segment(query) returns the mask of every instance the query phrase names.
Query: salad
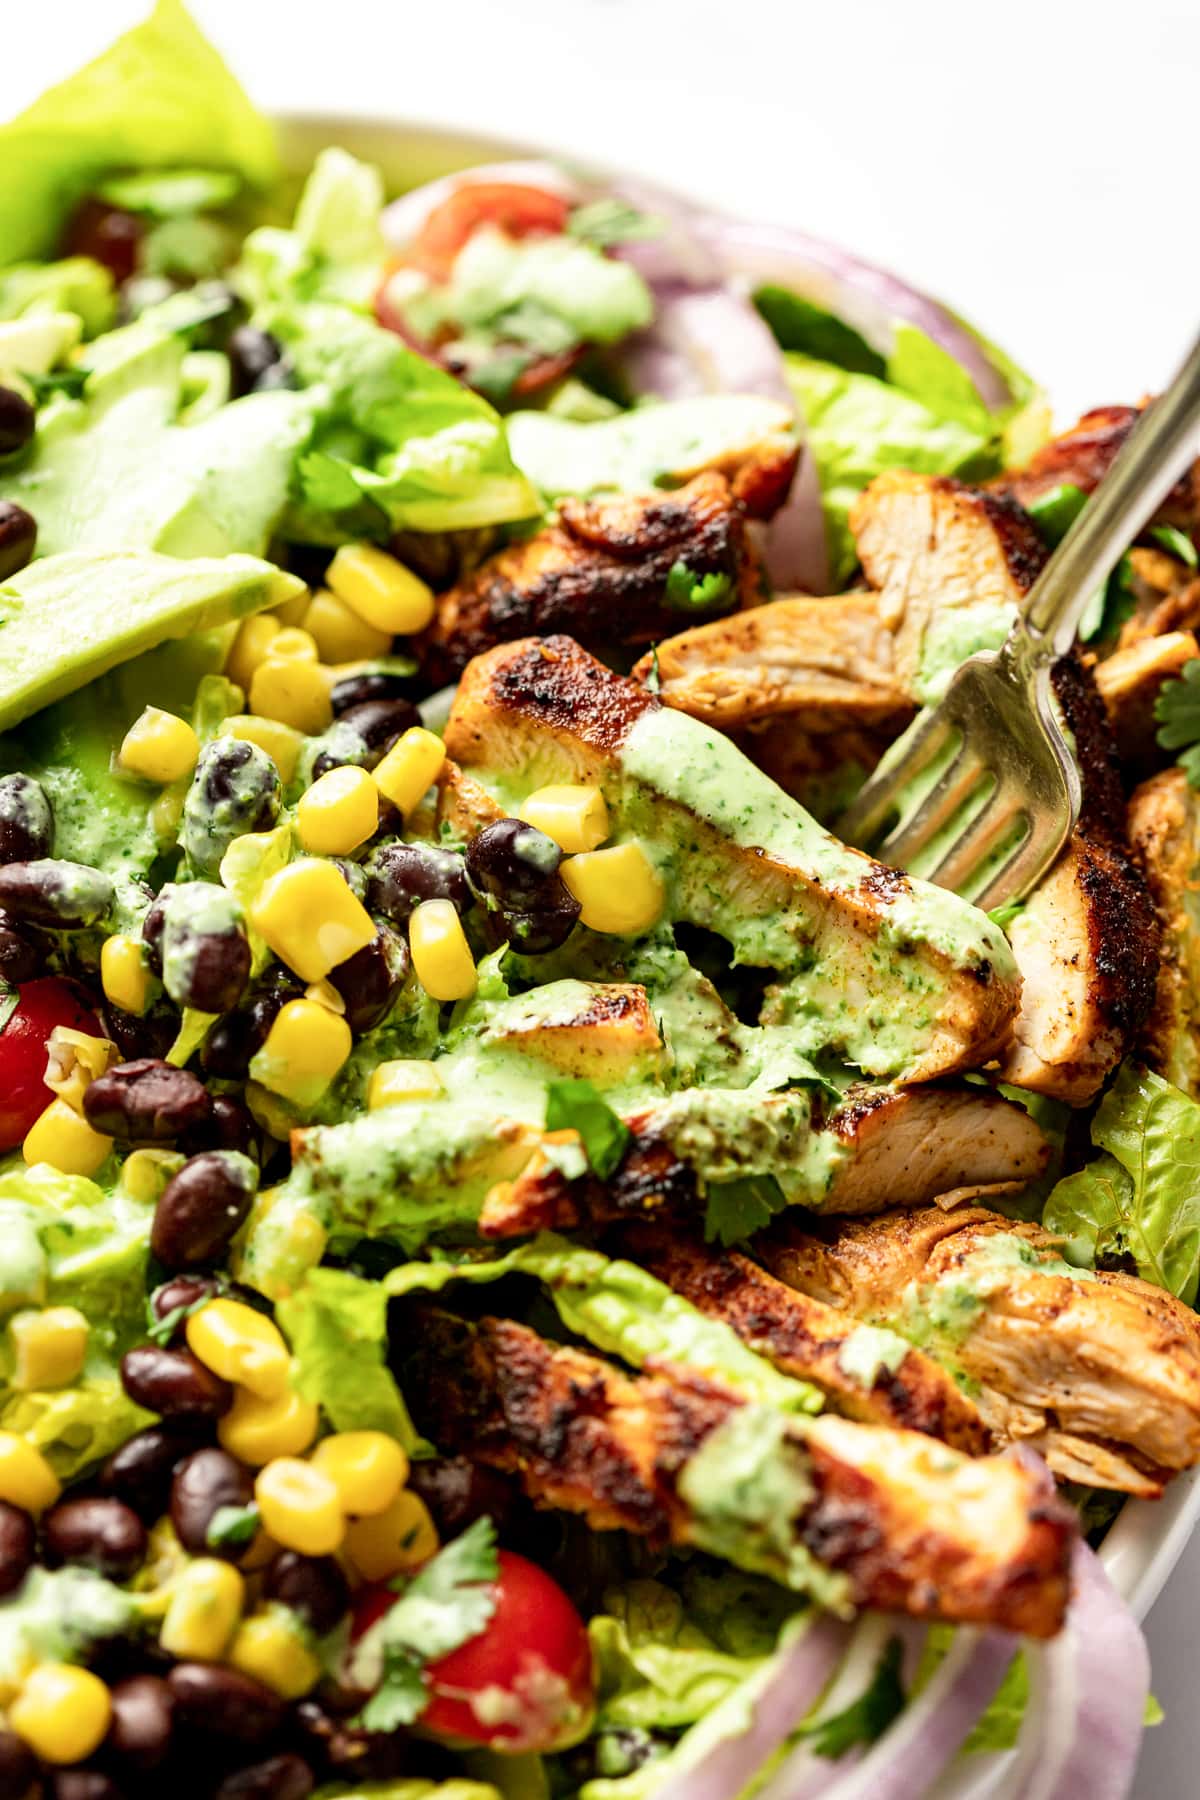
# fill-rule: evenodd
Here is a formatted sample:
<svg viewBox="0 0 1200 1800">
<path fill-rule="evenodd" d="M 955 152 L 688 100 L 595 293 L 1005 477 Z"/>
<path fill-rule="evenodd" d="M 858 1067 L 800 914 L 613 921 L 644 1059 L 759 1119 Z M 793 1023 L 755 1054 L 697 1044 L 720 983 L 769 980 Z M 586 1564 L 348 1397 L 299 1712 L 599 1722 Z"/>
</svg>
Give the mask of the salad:
<svg viewBox="0 0 1200 1800">
<path fill-rule="evenodd" d="M 392 198 L 378 170 L 329 145 L 297 184 L 280 168 L 272 132 L 174 0 L 0 133 L 11 180 L 0 193 L 0 1795 L 89 1800 L 167 1793 L 233 1800 L 713 1800 L 925 1795 L 956 1756 L 1012 1748 L 1006 1792 L 1095 1800 L 1127 1794 L 1151 1700 L 1145 1645 L 1095 1552 L 1127 1496 L 1153 1499 L 1200 1457 L 1200 1040 L 1195 876 L 1200 836 L 1200 473 L 1182 482 L 1106 584 L 1055 683 L 1084 777 L 1084 812 L 1058 864 L 1024 903 L 994 913 L 841 844 L 831 827 L 858 783 L 969 653 L 1002 642 L 1043 562 L 1120 449 L 1137 409 L 1102 407 L 1057 437 L 1035 384 L 948 310 L 833 247 L 537 161 L 472 168 Z"/>
</svg>

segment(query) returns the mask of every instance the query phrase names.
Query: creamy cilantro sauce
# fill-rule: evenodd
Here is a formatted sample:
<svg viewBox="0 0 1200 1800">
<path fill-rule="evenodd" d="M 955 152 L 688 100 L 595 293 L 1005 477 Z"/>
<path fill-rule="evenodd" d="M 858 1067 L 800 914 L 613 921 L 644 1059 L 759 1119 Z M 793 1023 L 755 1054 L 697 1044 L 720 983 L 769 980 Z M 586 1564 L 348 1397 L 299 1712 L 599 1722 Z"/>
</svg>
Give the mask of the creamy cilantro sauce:
<svg viewBox="0 0 1200 1800">
<path fill-rule="evenodd" d="M 108 1580 L 85 1568 L 69 1566 L 52 1572 L 38 1567 L 31 1571 L 21 1588 L 0 1607 L 0 1695 L 9 1695 L 35 1666 L 50 1661 L 79 1661 L 91 1643 L 128 1632 L 136 1621 L 139 1609 L 136 1601 Z"/>
<path fill-rule="evenodd" d="M 866 1389 L 873 1387 L 881 1373 L 893 1373 L 901 1366 L 911 1347 L 904 1338 L 885 1328 L 859 1324 L 842 1345 L 837 1354 L 837 1364 L 842 1373 Z"/>
<path fill-rule="evenodd" d="M 936 1283 L 911 1282 L 904 1292 L 893 1323 L 912 1343 L 954 1345 L 968 1337 L 984 1311 L 988 1297 L 1002 1289 L 1013 1272 L 1019 1270 L 1043 1276 L 1095 1281 L 1095 1272 L 1070 1264 L 1052 1250 L 1043 1250 L 1014 1233 L 997 1233 L 989 1235 Z"/>
</svg>

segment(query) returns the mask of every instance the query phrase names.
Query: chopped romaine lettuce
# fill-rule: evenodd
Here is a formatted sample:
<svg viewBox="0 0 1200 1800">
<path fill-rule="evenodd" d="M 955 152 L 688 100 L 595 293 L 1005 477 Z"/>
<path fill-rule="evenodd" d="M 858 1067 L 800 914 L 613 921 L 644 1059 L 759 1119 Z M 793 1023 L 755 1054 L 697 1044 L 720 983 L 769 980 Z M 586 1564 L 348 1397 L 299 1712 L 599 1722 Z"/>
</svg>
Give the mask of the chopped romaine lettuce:
<svg viewBox="0 0 1200 1800">
<path fill-rule="evenodd" d="M 278 1320 L 293 1347 L 293 1384 L 303 1396 L 320 1405 L 335 1431 L 371 1429 L 388 1433 L 410 1453 L 422 1447 L 399 1390 L 387 1366 L 387 1293 L 383 1285 L 341 1270 L 315 1268 L 303 1281 L 277 1308 Z"/>
<path fill-rule="evenodd" d="M 87 257 L 72 257 L 56 261 L 20 263 L 0 271 L 0 320 L 14 319 L 30 313 L 59 312 L 73 313 L 81 319 L 84 335 L 90 337 L 109 328 L 117 312 L 114 285 L 109 270 Z"/>
<path fill-rule="evenodd" d="M 850 372 L 884 378 L 887 371 L 886 360 L 857 331 L 835 315 L 806 298 L 780 286 L 769 284 L 758 289 L 753 296 L 756 305 L 783 351 L 799 353 Z"/>
</svg>

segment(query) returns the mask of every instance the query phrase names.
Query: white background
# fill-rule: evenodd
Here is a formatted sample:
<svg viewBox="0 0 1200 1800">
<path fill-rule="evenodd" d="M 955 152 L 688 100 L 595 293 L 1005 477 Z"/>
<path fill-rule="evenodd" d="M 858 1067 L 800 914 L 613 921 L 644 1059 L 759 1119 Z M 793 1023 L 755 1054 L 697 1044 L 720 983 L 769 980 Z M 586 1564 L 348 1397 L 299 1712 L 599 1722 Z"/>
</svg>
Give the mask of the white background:
<svg viewBox="0 0 1200 1800">
<path fill-rule="evenodd" d="M 385 113 L 557 145 L 590 159 L 619 163 L 695 191 L 736 212 L 783 220 L 840 240 L 951 301 L 1046 383 L 1063 420 L 1091 404 L 1135 398 L 1165 380 L 1200 320 L 1200 234 L 1196 198 L 1200 105 L 1200 6 L 1163 0 L 1006 0 L 517 0 L 192 0 L 193 10 L 265 107 Z M 1181 1565 L 1149 1622 L 1155 1685 L 1169 1720 L 1147 1739 L 1137 1800 L 1190 1800 L 1200 1784 L 1199 1628 L 1200 1540 Z M 17 107 L 82 61 L 143 9 L 124 0 L 0 0 L 4 26 L 4 109 Z"/>
</svg>

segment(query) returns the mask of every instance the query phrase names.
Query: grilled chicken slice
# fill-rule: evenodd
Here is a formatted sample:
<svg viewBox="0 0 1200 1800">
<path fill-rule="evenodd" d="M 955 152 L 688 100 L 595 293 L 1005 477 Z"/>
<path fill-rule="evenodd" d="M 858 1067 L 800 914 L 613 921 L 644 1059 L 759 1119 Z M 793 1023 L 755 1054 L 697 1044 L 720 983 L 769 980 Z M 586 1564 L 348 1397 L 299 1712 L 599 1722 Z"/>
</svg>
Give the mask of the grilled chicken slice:
<svg viewBox="0 0 1200 1800">
<path fill-rule="evenodd" d="M 1136 1041 L 1152 1004 L 1158 959 L 1158 927 L 1145 881 L 1127 853 L 1121 780 L 1101 702 L 1086 672 L 1077 660 L 1065 659 L 1055 669 L 1055 694 L 1074 739 L 1083 778 L 1083 810 L 1061 857 L 1010 924 L 1009 935 L 1023 978 L 1022 998 L 1009 1051 L 1000 1062 L 1005 1081 L 1077 1106 L 1088 1103 Z"/>
<path fill-rule="evenodd" d="M 1134 853 L 1148 880 L 1161 924 L 1162 946 L 1153 1005 L 1144 1030 L 1142 1049 L 1148 1063 L 1162 1076 L 1194 1098 L 1200 1098 L 1200 926 L 1194 900 L 1200 856 L 1200 806 L 1183 769 L 1176 765 L 1148 779 L 1135 790 L 1129 805 L 1129 830 Z"/>
<path fill-rule="evenodd" d="M 831 1171 L 827 1184 L 806 1194 L 803 1205 L 814 1211 L 850 1214 L 872 1212 L 891 1205 L 954 1204 L 970 1197 L 1019 1189 L 1043 1171 L 1050 1151 L 1040 1129 L 1023 1107 L 975 1086 L 934 1086 L 887 1092 L 865 1086 L 851 1090 L 842 1104 L 827 1114 L 816 1108 L 811 1117 L 813 1136 L 824 1140 Z M 695 1220 L 705 1205 L 688 1152 L 688 1126 L 697 1109 L 690 1100 L 680 1107 L 670 1100 L 626 1117 L 633 1139 L 619 1168 L 602 1184 L 586 1178 L 569 1180 L 553 1156 L 534 1155 L 518 1175 L 487 1195 L 479 1220 L 481 1235 L 499 1239 L 538 1231 L 652 1216 Z M 754 1094 L 748 1097 L 761 1118 L 778 1102 L 775 1096 Z"/>
<path fill-rule="evenodd" d="M 819 1386 L 836 1412 L 866 1423 L 904 1428 L 939 1438 L 967 1454 L 980 1455 L 991 1446 L 990 1434 L 973 1402 L 963 1393 L 945 1369 L 894 1333 L 859 1324 L 839 1310 L 787 1286 L 739 1252 L 703 1246 L 696 1238 L 674 1229 L 635 1224 L 620 1231 L 620 1250 L 705 1313 L 726 1323 L 749 1345 L 783 1372 Z"/>
<path fill-rule="evenodd" d="M 826 1046 L 870 1075 L 919 1081 L 979 1065 L 1005 1043 L 1019 992 L 1005 937 L 986 917 L 953 896 L 897 873 L 836 842 L 717 732 L 660 703 L 636 683 L 613 674 L 567 637 L 505 645 L 475 660 L 463 678 L 446 730 L 446 751 L 465 773 L 515 811 L 524 795 L 549 782 L 590 782 L 603 788 L 615 838 L 641 834 L 663 877 L 667 916 L 723 935 L 740 963 L 777 970 L 780 978 L 773 1014 L 816 1048 Z"/>
<path fill-rule="evenodd" d="M 762 596 L 762 574 L 746 532 L 745 515 L 724 475 L 709 471 L 670 494 L 605 496 L 589 500 L 563 499 L 556 523 L 490 557 L 466 580 L 438 597 L 436 619 L 417 647 L 425 676 L 437 686 L 455 679 L 473 655 L 522 636 L 565 631 L 592 647 L 639 646 L 672 633 L 680 621 L 680 609 L 702 616 L 757 604 Z M 667 584 L 681 564 L 692 580 L 680 599 Z"/>
<path fill-rule="evenodd" d="M 1141 408 L 1115 405 L 1092 409 L 1068 430 L 1041 447 L 1023 470 L 1006 472 L 990 485 L 993 491 L 1009 495 L 1024 506 L 1061 486 L 1074 486 L 1086 494 L 1093 492 L 1116 458 L 1139 415 Z M 1190 531 L 1200 519 L 1200 462 L 1196 463 L 1174 488 L 1156 517 Z"/>
<path fill-rule="evenodd" d="M 461 1453 L 516 1476 L 536 1504 L 584 1514 L 596 1530 L 625 1529 L 659 1543 L 703 1547 L 796 1588 L 815 1587 L 824 1601 L 843 1610 L 864 1605 L 953 1620 L 994 1624 L 1044 1638 L 1061 1626 L 1075 1524 L 1041 1465 L 1012 1455 L 971 1459 L 926 1436 L 829 1417 L 808 1420 L 744 1402 L 727 1387 L 679 1366 L 631 1376 L 592 1354 L 547 1342 L 516 1322 L 486 1317 L 476 1325 L 424 1306 L 408 1321 L 412 1351 L 404 1376 L 419 1421 L 446 1454 Z"/>
<path fill-rule="evenodd" d="M 1005 496 L 966 487 L 950 478 L 889 471 L 876 478 L 856 500 L 849 516 L 864 573 L 879 596 L 879 620 L 893 636 L 895 674 L 901 690 L 924 704 L 941 696 L 953 668 L 976 648 L 1000 642 L 1046 559 L 1047 550 L 1023 508 Z"/>
<path fill-rule="evenodd" d="M 1200 581 L 1186 563 L 1158 548 L 1137 545 L 1128 553 L 1135 604 L 1133 613 L 1122 625 L 1117 642 L 1118 651 L 1147 639 L 1178 631 L 1200 630 Z"/>
<path fill-rule="evenodd" d="M 1059 1476 L 1146 1497 L 1155 1497 L 1171 1474 L 1200 1460 L 1200 1319 L 1173 1296 L 1134 1277 L 1109 1272 L 1087 1277 L 1060 1260 L 1053 1237 L 1036 1224 L 1016 1223 L 977 1207 L 948 1212 L 936 1209 L 888 1212 L 870 1221 L 817 1223 L 802 1232 L 788 1223 L 757 1240 L 755 1250 L 779 1279 L 864 1321 L 888 1323 L 946 1361 L 976 1387 L 979 1410 L 998 1440 L 1036 1448 Z"/>
<path fill-rule="evenodd" d="M 1095 683 L 1106 711 L 1120 761 L 1125 772 L 1140 770 L 1161 754 L 1157 748 L 1154 706 L 1165 682 L 1178 677 L 1186 663 L 1200 654 L 1200 643 L 1191 630 L 1181 630 L 1136 638 L 1096 665 L 1094 672 Z"/>
</svg>

